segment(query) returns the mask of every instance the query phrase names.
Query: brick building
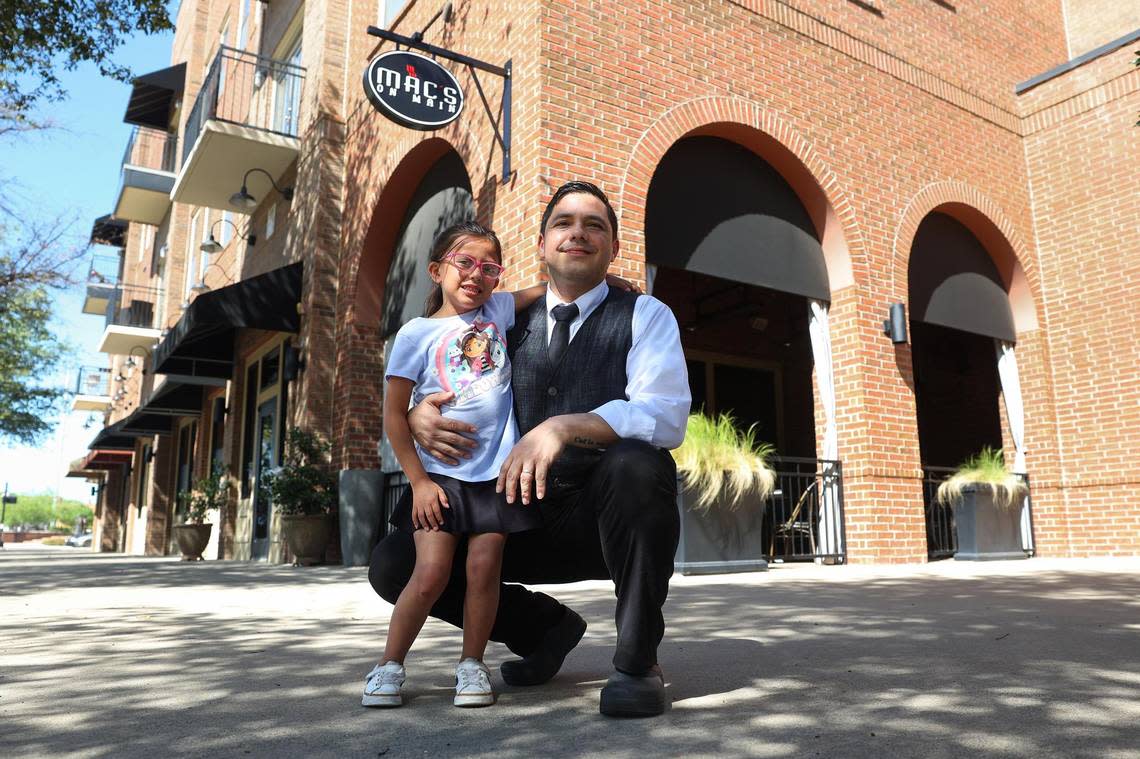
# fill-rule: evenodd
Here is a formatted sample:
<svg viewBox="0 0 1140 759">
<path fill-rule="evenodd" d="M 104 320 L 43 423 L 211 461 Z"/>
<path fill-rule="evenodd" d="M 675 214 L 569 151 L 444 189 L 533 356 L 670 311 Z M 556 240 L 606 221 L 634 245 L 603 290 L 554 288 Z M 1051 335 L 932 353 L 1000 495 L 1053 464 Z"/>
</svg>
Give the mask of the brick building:
<svg viewBox="0 0 1140 759">
<path fill-rule="evenodd" d="M 1140 348 L 1126 304 L 1140 282 L 1140 211 L 1130 179 L 1140 170 L 1140 71 L 1132 65 L 1140 8 L 1106 0 L 943 0 L 459 1 L 444 15 L 442 2 L 183 0 L 169 68 L 139 78 L 131 90 L 125 119 L 139 128 L 126 156 L 118 206 L 96 223 L 92 239 L 119 241 L 103 348 L 112 356 L 107 422 L 83 467 L 107 471 L 99 515 L 103 549 L 168 553 L 177 494 L 219 461 L 241 480 L 230 506 L 217 517 L 209 557 L 287 559 L 272 506 L 257 499 L 260 472 L 278 463 L 284 428 L 297 424 L 329 438 L 342 485 L 342 534 L 369 532 L 389 464 L 377 455 L 385 339 L 420 308 L 427 244 L 442 223 L 472 215 L 493 226 L 503 240 L 510 288 L 541 280 L 535 245 L 542 208 L 555 187 L 572 177 L 593 180 L 607 191 L 620 217 L 618 273 L 640 282 L 673 308 L 682 327 L 695 403 L 707 411 L 731 411 L 776 446 L 783 466 L 833 484 L 815 520 L 842 517 L 841 528 L 792 553 L 867 562 L 914 562 L 945 553 L 929 491 L 942 472 L 989 444 L 1030 478 L 1032 522 L 1024 522 L 1025 548 L 1050 556 L 1136 554 L 1140 549 L 1140 509 L 1126 496 L 1128 455 L 1140 442 Z M 370 58 L 395 46 L 366 33 L 370 24 L 404 34 L 500 67 L 510 62 L 510 175 L 502 181 L 504 78 L 449 63 L 467 98 L 460 118 L 437 131 L 412 131 L 385 118 L 366 98 L 360 80 Z M 904 306 L 905 343 L 883 334 L 892 303 Z"/>
</svg>

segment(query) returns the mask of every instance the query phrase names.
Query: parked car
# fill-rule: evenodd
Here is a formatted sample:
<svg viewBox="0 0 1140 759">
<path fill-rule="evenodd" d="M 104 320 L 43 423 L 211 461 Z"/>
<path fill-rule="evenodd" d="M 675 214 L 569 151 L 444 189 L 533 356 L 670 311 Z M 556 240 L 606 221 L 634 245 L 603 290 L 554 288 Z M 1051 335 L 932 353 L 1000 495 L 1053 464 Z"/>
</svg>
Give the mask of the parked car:
<svg viewBox="0 0 1140 759">
<path fill-rule="evenodd" d="M 69 536 L 65 542 L 66 546 L 79 547 L 89 547 L 92 545 L 93 533 L 87 532 L 82 534 Z"/>
</svg>

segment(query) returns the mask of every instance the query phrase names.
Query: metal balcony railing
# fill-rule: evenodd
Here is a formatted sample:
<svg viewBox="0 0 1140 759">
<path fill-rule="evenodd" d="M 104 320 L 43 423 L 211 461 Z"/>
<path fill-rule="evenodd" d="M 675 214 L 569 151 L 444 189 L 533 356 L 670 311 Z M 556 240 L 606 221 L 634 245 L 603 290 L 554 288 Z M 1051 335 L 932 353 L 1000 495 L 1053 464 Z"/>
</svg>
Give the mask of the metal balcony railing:
<svg viewBox="0 0 1140 759">
<path fill-rule="evenodd" d="M 845 520 L 841 463 L 836 460 L 772 456 L 768 461 L 776 473 L 776 486 L 766 511 L 764 530 L 764 547 L 769 560 L 796 561 L 820 560 L 837 563 L 846 563 Z"/>
<path fill-rule="evenodd" d="M 297 137 L 302 85 L 306 74 L 303 67 L 228 47 L 222 46 L 215 57 L 186 122 L 182 159 L 184 164 L 192 150 L 206 122 L 212 119 L 288 136 Z"/>
<path fill-rule="evenodd" d="M 111 372 L 110 367 L 83 366 L 79 368 L 74 392 L 78 395 L 97 396 L 110 396 Z"/>
<path fill-rule="evenodd" d="M 87 285 L 106 286 L 112 287 L 118 284 L 120 261 L 120 256 L 96 255 L 92 257 L 87 277 Z"/>
<path fill-rule="evenodd" d="M 108 302 L 106 313 L 106 326 L 134 327 L 151 329 L 155 328 L 156 306 L 161 295 L 161 289 L 121 284 L 116 286 Z"/>
<path fill-rule="evenodd" d="M 946 478 L 956 471 L 953 467 L 923 466 L 923 490 L 928 552 L 928 559 L 933 560 L 949 558 L 958 552 L 957 530 L 953 508 L 949 505 L 936 502 L 937 489 Z M 1031 521 L 1031 498 L 1027 495 L 1025 503 Z M 1028 488 L 1030 483 L 1027 474 L 1018 474 Z"/>
<path fill-rule="evenodd" d="M 135 127 L 132 131 L 123 156 L 122 165 L 139 167 L 173 173 L 177 167 L 177 135 L 159 130 L 143 127 Z"/>
</svg>

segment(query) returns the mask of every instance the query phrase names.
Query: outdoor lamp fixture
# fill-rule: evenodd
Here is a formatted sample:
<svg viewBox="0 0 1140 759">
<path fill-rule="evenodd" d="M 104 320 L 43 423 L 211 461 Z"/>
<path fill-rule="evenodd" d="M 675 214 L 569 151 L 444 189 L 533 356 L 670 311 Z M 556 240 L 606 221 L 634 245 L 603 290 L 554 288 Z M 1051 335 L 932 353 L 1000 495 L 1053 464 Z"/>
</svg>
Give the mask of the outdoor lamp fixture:
<svg viewBox="0 0 1140 759">
<path fill-rule="evenodd" d="M 255 167 L 245 172 L 240 190 L 229 198 L 230 204 L 245 211 L 251 211 L 257 207 L 258 203 L 257 199 L 248 192 L 247 181 L 250 174 L 254 172 L 260 172 L 266 176 L 275 190 L 279 192 L 286 201 L 292 201 L 294 193 L 292 188 L 282 188 L 278 186 L 271 175 L 263 169 Z"/>
<path fill-rule="evenodd" d="M 256 245 L 256 235 L 251 233 L 245 236 L 241 235 L 240 231 L 236 225 L 228 219 L 223 218 L 218 220 L 210 227 L 209 239 L 200 244 L 200 250 L 205 253 L 210 254 L 215 254 L 223 250 L 223 246 L 215 239 L 214 230 L 218 224 L 225 223 L 233 227 L 235 233 L 250 246 Z"/>
<path fill-rule="evenodd" d="M 146 376 L 145 359 L 150 357 L 150 351 L 142 346 L 133 346 L 130 351 L 126 363 L 132 373 L 135 367 L 141 367 L 142 376 Z M 136 355 L 136 351 L 141 351 L 141 355 Z"/>
<path fill-rule="evenodd" d="M 907 330 L 905 308 L 904 303 L 898 302 L 890 305 L 889 310 L 889 318 L 883 322 L 883 332 L 891 338 L 892 343 L 897 344 L 903 344 L 907 343 Z"/>
<path fill-rule="evenodd" d="M 204 268 L 200 275 L 199 282 L 191 287 L 191 292 L 200 295 L 212 289 L 204 282 L 205 273 L 212 268 L 217 268 L 225 274 L 225 270 L 216 263 L 212 263 Z M 226 275 L 228 279 L 227 284 L 232 284 L 234 280 Z"/>
</svg>

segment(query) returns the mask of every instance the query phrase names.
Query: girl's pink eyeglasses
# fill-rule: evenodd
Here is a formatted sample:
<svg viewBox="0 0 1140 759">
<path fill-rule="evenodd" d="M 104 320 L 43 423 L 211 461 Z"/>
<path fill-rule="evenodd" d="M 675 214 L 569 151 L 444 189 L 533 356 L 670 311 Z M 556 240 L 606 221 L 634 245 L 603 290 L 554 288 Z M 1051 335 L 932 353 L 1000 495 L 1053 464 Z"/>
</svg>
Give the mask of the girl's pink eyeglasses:
<svg viewBox="0 0 1140 759">
<path fill-rule="evenodd" d="M 484 277 L 497 280 L 505 269 L 502 265 L 489 261 L 479 261 L 466 253 L 454 252 L 445 256 L 443 260 L 452 264 L 463 275 L 469 274 L 477 268 Z"/>
</svg>

